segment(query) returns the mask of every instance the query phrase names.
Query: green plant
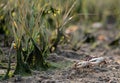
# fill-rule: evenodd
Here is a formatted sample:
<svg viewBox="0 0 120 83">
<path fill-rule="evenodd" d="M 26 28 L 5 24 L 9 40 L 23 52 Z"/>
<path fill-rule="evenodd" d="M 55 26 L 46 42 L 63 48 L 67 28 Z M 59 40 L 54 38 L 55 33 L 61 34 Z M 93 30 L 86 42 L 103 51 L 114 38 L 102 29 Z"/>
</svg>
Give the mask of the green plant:
<svg viewBox="0 0 120 83">
<path fill-rule="evenodd" d="M 77 0 L 73 1 L 74 0 L 67 1 L 69 0 L 65 1 L 64 0 L 64 4 L 67 4 L 63 6 L 62 3 L 63 5 L 62 1 L 55 0 L 54 3 L 51 1 L 49 1 L 50 4 L 48 6 L 49 9 L 45 11 L 48 12 L 49 12 L 49 14 L 46 18 L 48 19 L 48 23 L 51 23 L 50 21 L 53 21 L 52 24 L 50 24 L 50 27 L 54 27 L 51 32 L 54 33 L 55 37 L 52 38 L 54 39 L 51 38 L 52 43 L 49 45 L 51 45 L 50 50 L 51 52 L 55 50 L 56 50 L 57 47 L 62 40 L 66 39 L 66 37 L 64 33 L 65 27 L 71 20 L 71 18 L 72 20 L 74 16 L 73 13 L 73 9 L 75 6 L 77 2 Z M 55 3 L 57 4 L 54 4 Z"/>
<path fill-rule="evenodd" d="M 12 29 L 14 34 L 14 38 L 16 46 L 17 58 L 17 63 L 16 68 L 14 74 L 18 74 L 31 73 L 30 68 L 40 69 L 41 68 L 46 68 L 48 67 L 46 62 L 45 61 L 45 56 L 47 56 L 48 52 L 48 48 L 47 43 L 45 43 L 47 39 L 45 40 L 44 40 L 46 36 L 45 36 L 43 32 L 44 32 L 46 27 L 45 26 L 44 22 L 40 22 L 42 21 L 42 9 L 37 9 L 36 5 L 37 6 L 39 6 L 39 1 L 29 1 L 19 0 L 15 3 L 16 7 L 14 7 L 14 11 L 11 13 L 11 19 Z M 38 38 L 39 37 L 41 38 Z"/>
<path fill-rule="evenodd" d="M 0 26 L 1 24 L 0 29 L 0 35 L 1 33 L 4 37 L 3 41 L 4 39 L 4 46 L 10 46 L 10 42 L 11 40 L 9 39 L 13 39 L 11 37 L 12 33 L 10 33 L 11 31 L 12 30 L 8 27 L 12 27 L 11 26 L 10 22 L 7 22 L 10 20 L 9 13 L 10 12 L 8 8 L 7 10 L 8 6 L 8 2 L 5 0 L 1 0 L 0 3 Z"/>
</svg>

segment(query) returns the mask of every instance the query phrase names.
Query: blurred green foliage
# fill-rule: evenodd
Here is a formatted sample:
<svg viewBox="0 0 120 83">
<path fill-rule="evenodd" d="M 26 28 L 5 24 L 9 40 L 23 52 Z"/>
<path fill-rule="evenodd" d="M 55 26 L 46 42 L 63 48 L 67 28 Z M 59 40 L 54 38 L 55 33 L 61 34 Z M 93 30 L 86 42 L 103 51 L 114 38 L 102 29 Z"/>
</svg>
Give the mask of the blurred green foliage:
<svg viewBox="0 0 120 83">
<path fill-rule="evenodd" d="M 99 0 L 77 0 L 77 2 L 74 9 L 72 10 L 71 14 L 77 17 L 73 21 L 78 20 L 76 21 L 84 19 L 83 21 L 85 22 L 85 20 L 92 21 L 100 21 L 105 20 L 108 15 L 112 14 L 116 18 L 118 23 L 119 23 L 119 18 L 120 14 L 119 9 L 120 1 L 118 0 L 104 0 L 106 1 L 102 0 L 98 1 Z M 55 16 L 62 15 L 63 15 L 68 11 L 66 11 L 72 4 L 75 0 L 53 0 L 55 1 L 49 0 L 39 0 L 35 1 L 28 1 L 31 3 L 32 11 L 31 14 L 33 14 L 32 12 L 34 12 L 34 14 L 33 16 L 37 16 L 38 12 L 37 10 L 39 10 L 39 13 L 42 9 L 43 13 L 42 15 L 46 17 L 48 23 L 51 29 L 54 29 L 55 27 Z M 16 15 L 17 10 L 18 4 L 17 6 L 17 1 L 13 0 L 8 0 L 10 1 L 5 0 L 1 0 L 0 3 L 0 33 L 10 34 L 10 29 L 11 31 L 9 24 L 10 26 L 9 12 L 10 12 L 14 15 Z M 29 18 L 30 15 L 27 15 L 27 18 L 31 23 L 27 26 L 30 27 L 32 27 L 34 23 L 34 22 L 31 21 L 34 21 L 34 18 Z M 33 5 L 34 2 L 38 2 L 38 3 Z M 76 14 L 80 14 L 80 16 L 78 15 Z M 59 19 L 61 18 L 60 16 Z M 79 17 L 81 18 L 78 18 Z"/>
</svg>

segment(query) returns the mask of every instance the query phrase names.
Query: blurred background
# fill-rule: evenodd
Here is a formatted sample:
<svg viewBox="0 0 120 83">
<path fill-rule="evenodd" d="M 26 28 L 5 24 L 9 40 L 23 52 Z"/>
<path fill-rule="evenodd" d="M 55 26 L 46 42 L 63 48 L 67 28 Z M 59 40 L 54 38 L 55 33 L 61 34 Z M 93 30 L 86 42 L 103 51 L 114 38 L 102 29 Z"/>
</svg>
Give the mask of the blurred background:
<svg viewBox="0 0 120 83">
<path fill-rule="evenodd" d="M 14 36 L 18 34 L 23 36 L 24 32 L 25 31 L 20 28 L 27 27 L 25 28 L 30 29 L 30 33 L 34 33 L 32 35 L 36 40 L 35 32 L 40 28 L 44 31 L 46 36 L 42 36 L 45 37 L 49 38 L 50 36 L 50 39 L 44 41 L 49 41 L 51 45 L 55 39 L 57 35 L 57 34 L 56 30 L 61 27 L 62 31 L 65 36 L 64 41 L 67 37 L 67 42 L 71 44 L 71 47 L 75 47 L 77 45 L 79 48 L 79 42 L 89 42 L 97 38 L 97 39 L 102 40 L 106 40 L 108 43 L 108 44 L 113 41 L 113 40 L 118 38 L 119 39 L 120 13 L 120 0 L 38 0 L 34 1 L 28 0 L 0 0 L 0 36 L 1 46 L 9 46 L 11 41 L 15 40 Z M 13 29 L 13 27 L 17 27 L 17 29 Z M 111 35 L 110 37 L 105 37 L 109 35 Z M 117 30 L 116 31 L 115 33 L 113 29 Z M 105 33 L 106 29 L 108 34 Z M 86 37 L 90 35 L 90 38 Z M 101 29 L 103 29 L 102 33 Z M 94 35 L 93 39 L 92 35 Z M 62 37 L 60 40 L 62 41 Z M 112 35 L 114 34 L 116 34 L 117 35 Z M 23 34 L 20 34 L 22 32 Z M 107 41 L 107 40 L 111 40 L 109 41 Z M 110 34 L 108 33 L 111 32 Z"/>
</svg>

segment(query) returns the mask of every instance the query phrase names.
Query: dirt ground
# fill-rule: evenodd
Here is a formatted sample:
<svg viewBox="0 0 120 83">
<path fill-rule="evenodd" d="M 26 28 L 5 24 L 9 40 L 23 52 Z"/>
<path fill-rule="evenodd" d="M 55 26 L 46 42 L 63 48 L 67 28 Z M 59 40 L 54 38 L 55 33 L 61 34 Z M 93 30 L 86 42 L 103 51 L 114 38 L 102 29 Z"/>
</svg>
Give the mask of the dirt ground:
<svg viewBox="0 0 120 83">
<path fill-rule="evenodd" d="M 73 50 L 69 49 L 69 46 L 59 46 L 57 51 L 54 53 L 50 54 L 49 58 L 48 56 L 48 62 L 49 60 L 52 64 L 53 62 L 54 67 L 49 69 L 45 71 L 33 71 L 32 76 L 28 76 L 22 77 L 18 75 L 19 76 L 15 76 L 7 80 L 3 81 L 0 82 L 1 83 L 120 83 L 120 50 L 119 46 L 115 47 L 108 47 L 107 45 L 112 41 L 113 41 L 119 32 L 119 30 L 115 28 L 102 28 L 98 29 L 97 28 L 94 32 L 93 30 L 93 35 L 95 36 L 97 44 L 96 42 L 95 44 L 96 46 L 90 43 L 83 43 L 78 50 Z M 75 61 L 85 60 L 85 59 L 90 56 L 99 57 L 101 56 L 106 58 L 107 65 L 106 63 L 105 66 L 101 67 L 97 66 L 90 68 L 86 68 L 77 70 L 73 69 L 74 60 Z M 102 35 L 105 37 L 103 39 L 99 39 L 99 36 Z"/>
</svg>

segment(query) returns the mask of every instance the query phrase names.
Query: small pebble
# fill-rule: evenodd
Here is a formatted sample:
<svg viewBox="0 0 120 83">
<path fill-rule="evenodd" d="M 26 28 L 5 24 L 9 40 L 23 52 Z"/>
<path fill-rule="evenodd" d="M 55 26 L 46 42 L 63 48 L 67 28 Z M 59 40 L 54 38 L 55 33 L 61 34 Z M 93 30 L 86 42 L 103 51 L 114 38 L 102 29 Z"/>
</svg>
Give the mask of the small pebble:
<svg viewBox="0 0 120 83">
<path fill-rule="evenodd" d="M 22 81 L 22 79 L 21 75 L 16 75 L 15 78 L 15 80 L 13 81 L 17 82 Z"/>
</svg>

